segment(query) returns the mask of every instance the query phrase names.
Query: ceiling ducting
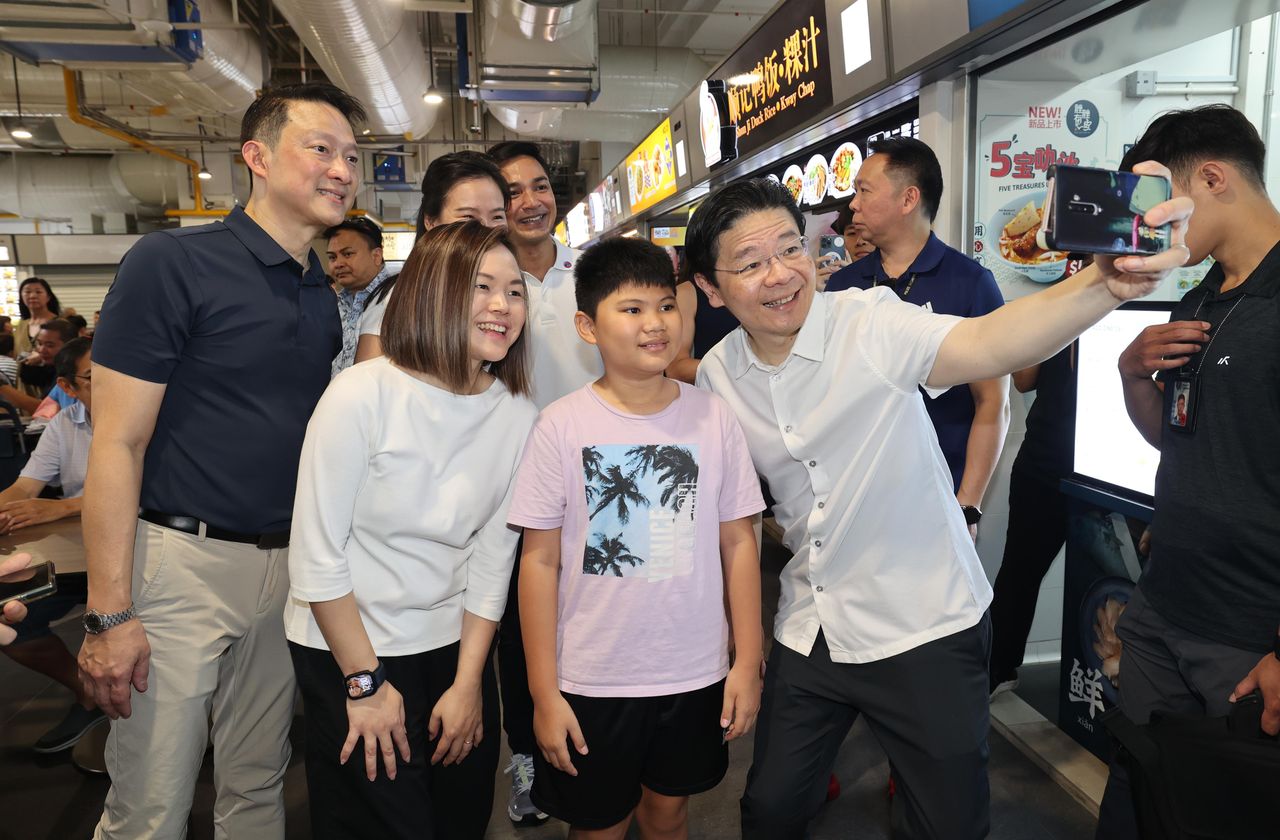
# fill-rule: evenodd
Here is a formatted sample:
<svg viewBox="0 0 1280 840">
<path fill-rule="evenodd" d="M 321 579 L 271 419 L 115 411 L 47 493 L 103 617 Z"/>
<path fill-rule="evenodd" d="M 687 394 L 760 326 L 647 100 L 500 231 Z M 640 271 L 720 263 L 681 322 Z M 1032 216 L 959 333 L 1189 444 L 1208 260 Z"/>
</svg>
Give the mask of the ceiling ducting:
<svg viewBox="0 0 1280 840">
<path fill-rule="evenodd" d="M 710 66 L 690 50 L 673 48 L 599 47 L 595 0 L 568 2 L 529 2 L 525 0 L 486 0 L 477 94 L 503 126 L 522 135 L 543 139 L 592 140 L 615 142 L 638 142 L 666 112 L 702 80 Z M 515 64 L 508 56 L 520 56 Z"/>
<path fill-rule="evenodd" d="M 595 23 L 596 0 L 486 0 L 486 11 L 493 20 L 505 19 L 513 21 L 517 29 L 527 40 L 554 42 L 576 33 L 589 23 Z"/>
<path fill-rule="evenodd" d="M 368 110 L 368 126 L 374 133 L 405 135 L 408 139 L 426 137 L 435 123 L 437 107 L 425 103 L 422 98 L 431 84 L 422 42 L 412 14 L 405 12 L 402 5 L 384 0 L 275 0 L 275 5 L 299 36 L 329 80 L 360 100 Z"/>
<path fill-rule="evenodd" d="M 11 154 L 0 158 L 0 210 L 30 219 L 65 220 L 84 213 L 118 213 L 137 215 L 140 210 L 158 214 L 165 207 L 176 206 L 179 195 L 188 192 L 186 167 L 173 161 L 140 154 L 57 156 Z"/>
<path fill-rule="evenodd" d="M 252 103 L 263 83 L 261 50 L 257 38 L 248 29 L 223 28 L 234 21 L 228 0 L 203 0 L 197 5 L 202 21 L 213 25 L 199 32 L 200 40 L 192 42 L 193 30 L 173 30 L 166 0 L 127 3 L 114 1 L 97 4 L 13 4 L 0 34 L 0 44 L 24 61 L 19 72 L 26 107 L 33 112 L 61 113 L 64 103 L 60 67 L 82 70 L 90 95 L 109 90 L 113 104 L 126 103 L 146 117 L 155 109 L 181 116 L 239 115 Z M 11 86 L 12 70 L 6 65 L 0 73 Z M 15 19 L 11 16 L 24 9 L 28 14 Z M 173 47 L 177 42 L 186 45 L 180 50 Z"/>
</svg>

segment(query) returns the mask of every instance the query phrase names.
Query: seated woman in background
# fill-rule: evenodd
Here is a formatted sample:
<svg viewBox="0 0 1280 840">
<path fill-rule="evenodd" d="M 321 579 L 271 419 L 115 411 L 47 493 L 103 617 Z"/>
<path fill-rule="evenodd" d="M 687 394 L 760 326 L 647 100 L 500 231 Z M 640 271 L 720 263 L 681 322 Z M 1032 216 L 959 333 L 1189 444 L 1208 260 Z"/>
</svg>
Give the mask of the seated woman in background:
<svg viewBox="0 0 1280 840">
<path fill-rule="evenodd" d="M 508 189 L 497 165 L 485 154 L 473 151 L 462 151 L 440 156 L 429 165 L 422 182 L 422 196 L 416 224 L 416 237 L 419 241 L 426 231 L 440 225 L 469 220 L 476 221 L 488 227 L 505 227 Z M 380 329 L 384 313 L 395 282 L 393 278 L 384 284 L 367 304 L 360 321 L 356 363 L 382 355 Z"/>
<path fill-rule="evenodd" d="M 291 598 L 285 611 L 286 633 L 306 709 L 306 765 L 313 832 L 320 838 L 483 838 L 491 810 L 499 751 L 497 689 L 489 652 L 507 596 L 518 533 L 506 527 L 514 473 L 537 410 L 528 398 L 525 284 L 504 231 L 468 222 L 433 228 L 414 247 L 387 308 L 383 334 L 385 356 L 340 372 L 321 399 L 309 425 L 301 457 L 290 551 Z"/>
</svg>

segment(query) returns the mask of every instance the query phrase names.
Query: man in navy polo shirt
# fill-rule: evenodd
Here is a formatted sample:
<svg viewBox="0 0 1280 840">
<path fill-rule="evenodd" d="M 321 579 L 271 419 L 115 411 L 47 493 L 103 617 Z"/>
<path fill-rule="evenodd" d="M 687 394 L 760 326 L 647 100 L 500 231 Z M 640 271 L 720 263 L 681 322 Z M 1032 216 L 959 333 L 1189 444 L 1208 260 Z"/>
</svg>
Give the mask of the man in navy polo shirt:
<svg viewBox="0 0 1280 840">
<path fill-rule="evenodd" d="M 943 242 L 931 231 L 943 191 L 942 168 L 930 147 L 914 138 L 892 138 L 878 143 L 855 177 L 856 193 L 850 204 L 855 231 L 877 247 L 874 252 L 831 276 L 825 291 L 889 285 L 901 299 L 937 313 L 971 317 L 982 316 L 1003 305 L 1003 298 L 990 271 Z M 1009 421 L 1008 380 L 1004 377 L 957 386 L 925 403 L 972 536 L 976 538 L 981 502 L 999 459 Z"/>
<path fill-rule="evenodd" d="M 288 591 L 287 546 L 299 456 L 307 422 L 330 377 L 330 364 L 341 346 L 341 328 L 334 299 L 311 241 L 351 209 L 361 174 L 352 121 L 365 117 L 359 102 L 328 83 L 272 87 L 247 110 L 241 126 L 242 156 L 252 175 L 251 199 L 220 223 L 148 234 L 125 255 L 108 296 L 94 346 L 95 432 L 82 514 L 88 566 L 87 633 L 78 662 L 98 705 L 114 720 L 105 755 L 113 782 L 95 838 L 184 837 L 196 780 L 212 725 L 217 799 L 213 815 L 219 836 L 265 840 L 284 838 L 283 783 L 295 686 L 281 618 Z"/>
</svg>

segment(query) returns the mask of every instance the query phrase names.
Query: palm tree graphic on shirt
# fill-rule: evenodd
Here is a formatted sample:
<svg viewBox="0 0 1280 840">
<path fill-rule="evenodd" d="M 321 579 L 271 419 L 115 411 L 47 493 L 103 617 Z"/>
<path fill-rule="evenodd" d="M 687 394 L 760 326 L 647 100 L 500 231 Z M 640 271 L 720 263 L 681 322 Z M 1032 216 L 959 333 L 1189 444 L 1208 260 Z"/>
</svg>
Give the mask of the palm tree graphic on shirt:
<svg viewBox="0 0 1280 840">
<path fill-rule="evenodd" d="M 582 448 L 585 492 L 592 536 L 584 550 L 583 573 L 621 577 L 644 575 L 654 579 L 670 577 L 677 566 L 677 553 L 689 554 L 696 503 L 698 471 L 696 446 L 606 444 Z"/>
</svg>

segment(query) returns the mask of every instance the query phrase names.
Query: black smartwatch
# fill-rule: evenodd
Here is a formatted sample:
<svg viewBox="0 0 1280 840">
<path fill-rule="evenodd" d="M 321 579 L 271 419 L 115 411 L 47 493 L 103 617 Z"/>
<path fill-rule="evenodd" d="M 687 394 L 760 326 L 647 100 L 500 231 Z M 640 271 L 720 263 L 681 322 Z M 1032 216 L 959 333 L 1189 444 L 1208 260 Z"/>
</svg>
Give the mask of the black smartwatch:
<svg viewBox="0 0 1280 840">
<path fill-rule="evenodd" d="M 379 661 L 377 667 L 371 671 L 361 671 L 353 673 L 344 677 L 344 684 L 347 695 L 351 699 L 360 699 L 374 695 L 385 681 L 385 674 L 384 665 Z"/>
<path fill-rule="evenodd" d="M 961 505 L 961 509 L 964 515 L 965 520 L 967 525 L 974 525 L 978 524 L 984 514 L 976 505 Z"/>
</svg>

